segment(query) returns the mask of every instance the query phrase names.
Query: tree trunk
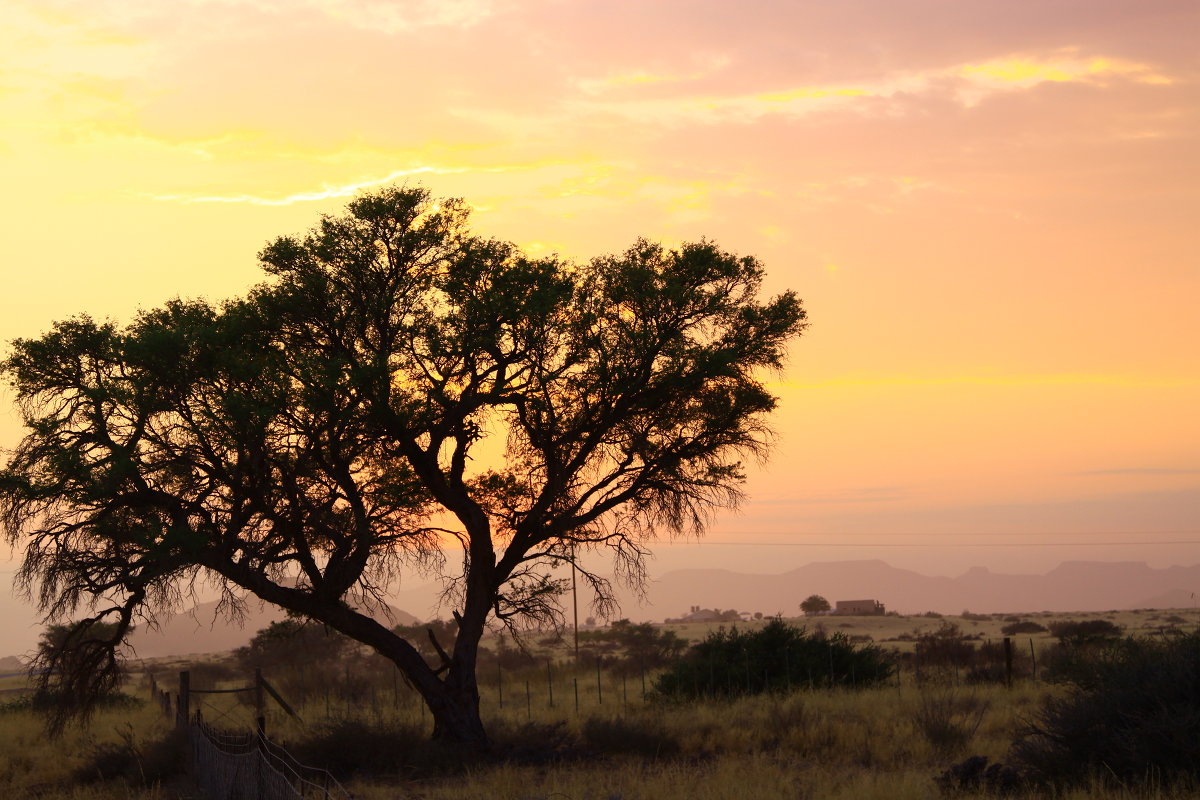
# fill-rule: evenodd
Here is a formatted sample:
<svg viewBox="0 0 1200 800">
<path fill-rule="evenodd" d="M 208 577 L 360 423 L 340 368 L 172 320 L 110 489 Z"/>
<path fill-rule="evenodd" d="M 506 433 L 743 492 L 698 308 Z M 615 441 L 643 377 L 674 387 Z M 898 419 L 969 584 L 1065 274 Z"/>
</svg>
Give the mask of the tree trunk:
<svg viewBox="0 0 1200 800">
<path fill-rule="evenodd" d="M 463 687 L 453 687 L 447 686 L 439 696 L 425 699 L 434 719 L 433 739 L 441 742 L 465 746 L 473 750 L 485 750 L 490 744 L 479 713 L 478 693 Z"/>
</svg>

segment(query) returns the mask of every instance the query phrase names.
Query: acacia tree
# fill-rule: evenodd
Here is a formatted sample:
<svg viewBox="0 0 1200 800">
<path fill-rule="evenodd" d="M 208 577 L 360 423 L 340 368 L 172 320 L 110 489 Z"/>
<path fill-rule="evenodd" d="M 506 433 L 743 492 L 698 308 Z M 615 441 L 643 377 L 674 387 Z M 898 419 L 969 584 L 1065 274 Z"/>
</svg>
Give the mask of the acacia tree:
<svg viewBox="0 0 1200 800">
<path fill-rule="evenodd" d="M 764 453 L 774 399 L 761 382 L 761 371 L 780 368 L 786 344 L 805 327 L 805 312 L 791 292 L 760 302 L 761 264 L 701 241 L 672 250 L 639 239 L 627 252 L 581 264 L 526 257 L 510 244 L 470 235 L 464 203 L 435 200 L 422 188 L 394 187 L 354 199 L 343 216 L 326 217 L 304 237 L 280 237 L 259 254 L 269 280 L 244 298 L 220 304 L 178 300 L 141 314 L 125 328 L 77 316 L 38 339 L 17 341 L 4 364 L 29 430 L 0 476 L 0 516 L 10 540 L 25 550 L 20 578 L 52 619 L 90 603 L 91 620 L 115 622 L 103 662 L 90 661 L 89 686 L 111 685 L 116 652 L 134 620 L 174 603 L 197 578 L 215 581 L 232 613 L 251 595 L 328 626 L 375 649 L 401 669 L 431 709 L 437 737 L 479 746 L 488 742 L 479 715 L 475 664 L 480 638 L 489 622 L 554 619 L 562 586 L 552 571 L 582 550 L 609 549 L 619 576 L 636 584 L 654 532 L 700 532 L 711 510 L 738 502 L 743 458 Z M 445 575 L 457 633 L 431 663 L 407 640 L 362 611 L 396 575 L 415 569 Z M 601 607 L 612 603 L 611 585 L 596 573 L 584 572 Z M 489 438 L 503 441 L 503 458 L 479 459 L 480 444 Z M 447 564 L 442 552 L 457 540 L 462 562 Z"/>
<path fill-rule="evenodd" d="M 831 608 L 829 601 L 821 595 L 813 594 L 800 603 L 800 608 L 804 614 L 810 616 L 829 611 Z"/>
</svg>

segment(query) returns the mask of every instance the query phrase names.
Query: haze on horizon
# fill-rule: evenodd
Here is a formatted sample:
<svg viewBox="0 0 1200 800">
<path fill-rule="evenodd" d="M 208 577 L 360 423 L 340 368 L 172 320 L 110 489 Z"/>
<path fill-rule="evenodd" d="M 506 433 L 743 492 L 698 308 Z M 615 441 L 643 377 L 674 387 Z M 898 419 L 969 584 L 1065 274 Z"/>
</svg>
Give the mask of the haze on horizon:
<svg viewBox="0 0 1200 800">
<path fill-rule="evenodd" d="M 583 259 L 624 248 L 638 235 L 671 243 L 704 237 L 766 263 L 769 293 L 793 287 L 803 296 L 813 322 L 778 381 L 777 445 L 771 462 L 753 470 L 743 509 L 716 519 L 705 542 L 660 546 L 656 570 L 705 565 L 774 573 L 814 561 L 876 558 L 930 574 L 955 575 L 973 565 L 1038 574 L 1065 560 L 1136 560 L 1158 566 L 1195 563 L 1200 534 L 1200 337 L 1197 211 L 1200 207 L 1200 57 L 1194 45 L 1200 7 L 1181 0 L 1079 0 L 1018 4 L 998 0 L 705 3 L 504 0 L 201 0 L 168 5 L 115 0 L 0 0 L 0 172 L 5 178 L 0 340 L 37 336 L 59 319 L 81 313 L 122 321 L 173 296 L 232 297 L 262 279 L 254 254 L 274 236 L 302 231 L 362 189 L 407 179 L 475 205 L 474 228 L 538 252 Z M 12 446 L 22 433 L 8 390 L 0 393 L 0 446 Z"/>
</svg>

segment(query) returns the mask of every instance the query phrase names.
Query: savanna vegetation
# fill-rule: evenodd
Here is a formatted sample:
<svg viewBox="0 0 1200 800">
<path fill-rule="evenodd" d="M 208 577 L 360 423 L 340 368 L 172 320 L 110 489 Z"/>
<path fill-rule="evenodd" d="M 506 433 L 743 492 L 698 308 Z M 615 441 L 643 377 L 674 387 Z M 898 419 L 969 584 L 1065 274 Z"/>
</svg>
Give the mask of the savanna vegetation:
<svg viewBox="0 0 1200 800">
<path fill-rule="evenodd" d="M 309 682 L 305 698 L 288 695 L 302 717 L 297 721 L 275 707 L 268 709 L 268 731 L 305 762 L 330 768 L 361 798 L 639 798 L 744 797 L 750 785 L 755 797 L 822 798 L 1035 797 L 1181 800 L 1196 794 L 1200 651 L 1195 612 L 1124 612 L 1108 620 L 1137 635 L 1082 641 L 1043 632 L 1032 638 L 1039 671 L 1019 670 L 1011 688 L 1003 678 L 1003 652 L 991 635 L 1010 622 L 998 615 L 971 634 L 972 620 L 918 617 L 849 621 L 853 625 L 903 624 L 919 632 L 909 641 L 851 643 L 842 631 L 822 634 L 808 620 L 753 622 L 698 631 L 623 622 L 588 632 L 585 641 L 644 647 L 647 639 L 675 653 L 662 668 L 625 670 L 628 654 L 615 647 L 573 663 L 573 642 L 551 635 L 528 637 L 523 648 L 509 637 L 484 639 L 490 652 L 522 651 L 525 661 L 493 662 L 481 674 L 481 706 L 494 742 L 489 752 L 467 758 L 461 749 L 428 739 L 432 721 L 418 695 L 381 659 L 375 673 L 362 648 L 332 632 L 284 623 L 262 630 L 248 648 L 223 660 L 150 664 L 164 685 L 182 668 L 191 668 L 193 686 L 244 686 L 252 656 L 286 655 L 266 671 L 269 676 L 302 661 L 322 679 Z M 166 798 L 187 791 L 171 761 L 179 753 L 164 716 L 146 698 L 146 676 L 135 673 L 121 691 L 135 700 L 100 710 L 90 730 L 69 727 L 60 746 L 40 736 L 41 713 L 18 699 L 0 708 L 0 793 L 12 796 Z M 714 653 L 730 665 L 732 678 L 744 678 L 747 654 L 752 665 L 771 663 L 772 644 L 823 647 L 832 641 L 847 654 L 897 668 L 872 680 L 768 682 L 763 691 L 750 680 L 746 691 L 670 694 L 670 681 Z M 250 723 L 250 697 L 214 695 L 196 699 L 206 718 L 227 725 Z M 1109 617 L 1093 615 L 1035 615 L 1045 628 Z M 931 646 L 945 660 L 955 651 L 962 662 L 918 665 L 916 653 Z M 1064 648 L 1073 648 L 1072 671 L 1043 672 Z M 972 677 L 972 670 L 999 663 L 999 677 Z"/>
</svg>

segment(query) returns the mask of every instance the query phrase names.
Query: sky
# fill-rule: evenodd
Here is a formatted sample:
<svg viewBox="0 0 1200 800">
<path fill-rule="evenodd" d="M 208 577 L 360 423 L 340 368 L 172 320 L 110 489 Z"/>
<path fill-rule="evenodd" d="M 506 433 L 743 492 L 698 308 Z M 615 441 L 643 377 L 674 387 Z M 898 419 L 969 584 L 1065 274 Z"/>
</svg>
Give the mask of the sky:
<svg viewBox="0 0 1200 800">
<path fill-rule="evenodd" d="M 772 459 L 752 468 L 743 508 L 716 516 L 703 543 L 662 543 L 654 569 L 707 565 L 776 573 L 811 561 L 878 558 L 930 574 L 954 575 L 976 564 L 1002 571 L 1044 572 L 1063 560 L 1137 560 L 1160 566 L 1200 562 L 1200 50 L 1200 5 L 1190 0 L 792 0 L 725 2 L 686 0 L 0 0 L 0 342 L 41 335 L 54 321 L 82 313 L 121 321 L 174 297 L 230 298 L 263 279 L 254 255 L 271 238 L 303 231 L 358 193 L 392 182 L 418 183 L 472 204 L 476 231 L 516 242 L 530 253 L 582 259 L 625 249 L 639 235 L 672 244 L 705 237 L 766 264 L 768 292 L 795 289 L 805 300 L 812 326 L 793 346 L 786 372 L 769 378 L 780 397 Z M 0 394 L 0 447 L 14 445 L 23 433 L 9 392 Z"/>
</svg>

